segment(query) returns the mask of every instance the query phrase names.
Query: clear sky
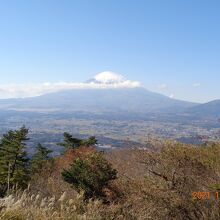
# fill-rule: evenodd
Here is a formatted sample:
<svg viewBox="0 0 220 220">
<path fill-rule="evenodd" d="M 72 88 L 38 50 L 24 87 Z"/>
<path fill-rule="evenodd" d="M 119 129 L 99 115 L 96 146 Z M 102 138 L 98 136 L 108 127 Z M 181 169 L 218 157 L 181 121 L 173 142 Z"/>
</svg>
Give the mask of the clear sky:
<svg viewBox="0 0 220 220">
<path fill-rule="evenodd" d="M 192 101 L 204 102 L 220 98 L 220 0 L 108 0 L 4 0 L 0 0 L 0 91 L 1 86 L 32 83 L 33 84 L 48 82 L 54 83 L 62 81 L 69 82 L 83 82 L 100 72 L 107 70 L 122 74 L 131 81 L 138 81 L 148 89 L 159 92 L 175 98 Z"/>
</svg>

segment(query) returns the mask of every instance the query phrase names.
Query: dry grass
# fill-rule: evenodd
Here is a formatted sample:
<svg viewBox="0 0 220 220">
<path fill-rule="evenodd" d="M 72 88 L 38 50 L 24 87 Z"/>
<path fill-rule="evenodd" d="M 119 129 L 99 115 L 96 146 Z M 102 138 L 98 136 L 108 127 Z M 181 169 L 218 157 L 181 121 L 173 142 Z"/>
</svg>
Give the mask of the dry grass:
<svg viewBox="0 0 220 220">
<path fill-rule="evenodd" d="M 103 219 L 104 210 L 104 206 L 101 201 L 97 200 L 94 201 L 90 200 L 87 204 L 83 200 L 83 194 L 78 194 L 74 199 L 67 199 L 65 191 L 58 200 L 54 197 L 43 197 L 39 194 L 34 195 L 29 193 L 27 189 L 25 191 L 10 195 L 0 200 L 0 209 L 1 207 L 0 218 L 2 220 L 62 220 L 70 220 L 93 219 Z"/>
</svg>

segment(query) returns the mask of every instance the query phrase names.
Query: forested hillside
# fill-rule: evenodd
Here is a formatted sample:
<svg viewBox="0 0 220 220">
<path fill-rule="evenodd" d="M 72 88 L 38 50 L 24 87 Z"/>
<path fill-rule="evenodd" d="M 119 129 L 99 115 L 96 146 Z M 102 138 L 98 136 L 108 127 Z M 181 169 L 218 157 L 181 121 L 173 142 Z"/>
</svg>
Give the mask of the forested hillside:
<svg viewBox="0 0 220 220">
<path fill-rule="evenodd" d="M 26 151 L 26 144 L 28 140 L 28 129 L 24 127 L 17 130 L 11 130 L 5 133 L 0 143 L 0 190 L 1 194 L 0 205 L 0 219 L 5 220 L 13 219 L 18 220 L 39 220 L 94 219 L 154 219 L 158 220 L 171 219 L 220 219 L 220 202 L 218 195 L 220 188 L 220 143 L 207 143 L 199 147 L 175 142 L 152 140 L 147 144 L 149 150 L 136 148 L 106 152 L 97 151 L 94 146 L 97 142 L 97 138 L 79 139 L 68 133 L 64 133 L 63 142 L 57 144 L 63 147 L 63 151 L 59 157 L 51 158 L 52 152 L 39 143 L 36 147 L 35 154 L 30 158 Z"/>
</svg>

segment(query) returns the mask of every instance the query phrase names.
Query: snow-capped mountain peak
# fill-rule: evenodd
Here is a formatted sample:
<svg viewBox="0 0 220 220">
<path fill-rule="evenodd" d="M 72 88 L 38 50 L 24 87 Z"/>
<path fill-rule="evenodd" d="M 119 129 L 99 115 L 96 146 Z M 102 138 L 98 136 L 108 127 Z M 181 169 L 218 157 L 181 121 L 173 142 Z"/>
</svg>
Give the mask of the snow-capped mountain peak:
<svg viewBox="0 0 220 220">
<path fill-rule="evenodd" d="M 0 85 L 0 98 L 19 98 L 32 97 L 41 95 L 49 93 L 57 92 L 65 90 L 82 89 L 106 89 L 129 88 L 136 88 L 141 86 L 140 82 L 136 81 L 129 80 L 122 76 L 122 75 L 109 71 L 105 71 L 100 73 L 99 73 L 92 78 L 93 79 L 88 80 L 85 82 L 67 82 L 63 81 L 59 82 L 47 82 L 35 84 L 12 84 Z"/>
<path fill-rule="evenodd" d="M 138 87 L 140 86 L 140 82 L 136 81 L 132 81 L 128 80 L 123 76 L 119 74 L 109 71 L 106 71 L 99 73 L 96 75 L 91 79 L 85 82 L 87 83 L 95 85 L 99 85 L 103 87 L 103 88 L 107 87 L 106 88 L 114 87 L 112 88 L 133 88 Z"/>
<path fill-rule="evenodd" d="M 114 73 L 114 72 L 109 71 L 105 71 L 100 73 L 95 76 L 94 76 L 93 80 L 95 83 L 106 84 L 114 84 L 121 83 L 127 80 L 122 76 L 122 75 Z"/>
</svg>

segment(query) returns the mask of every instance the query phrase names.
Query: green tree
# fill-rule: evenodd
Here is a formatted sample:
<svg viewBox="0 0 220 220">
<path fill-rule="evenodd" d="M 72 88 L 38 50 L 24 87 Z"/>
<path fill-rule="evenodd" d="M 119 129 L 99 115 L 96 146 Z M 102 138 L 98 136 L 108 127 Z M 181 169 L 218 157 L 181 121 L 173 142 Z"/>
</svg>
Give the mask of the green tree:
<svg viewBox="0 0 220 220">
<path fill-rule="evenodd" d="M 19 187 L 24 187 L 26 186 L 30 176 L 29 173 L 29 160 L 27 156 L 26 149 L 26 141 L 29 140 L 27 136 L 28 136 L 28 128 L 27 130 L 24 126 L 17 130 L 11 130 L 4 134 L 0 144 L 0 194 L 3 195 L 5 194 L 6 190 L 16 185 Z"/>
<path fill-rule="evenodd" d="M 71 166 L 68 170 L 63 170 L 62 175 L 63 179 L 67 182 L 73 185 L 79 193 L 82 189 L 84 192 L 85 199 L 97 197 L 95 198 L 101 198 L 105 196 L 103 190 L 104 188 L 108 187 L 110 181 L 116 179 L 117 175 L 117 170 L 113 169 L 111 164 L 103 157 L 103 153 L 101 152 L 93 152 L 95 153 L 91 153 L 83 158 L 78 158 L 74 160 L 72 165 Z"/>
<path fill-rule="evenodd" d="M 54 151 L 48 149 L 39 143 L 37 146 L 36 151 L 32 158 L 31 165 L 32 172 L 36 172 L 42 169 L 45 163 L 46 162 L 52 159 L 51 158 L 51 157 L 48 155 Z"/>
<path fill-rule="evenodd" d="M 58 144 L 58 145 L 62 146 L 66 149 L 71 149 L 72 147 L 72 149 L 80 146 L 82 142 L 82 140 L 77 138 L 75 138 L 70 134 L 68 132 L 64 132 L 63 137 L 64 135 L 64 140 L 63 142 Z"/>
<path fill-rule="evenodd" d="M 98 143 L 98 142 L 95 136 L 91 136 L 87 139 L 82 141 L 82 145 L 91 146 L 93 146 Z"/>
<path fill-rule="evenodd" d="M 62 146 L 66 149 L 72 149 L 82 146 L 94 146 L 98 142 L 95 136 L 91 136 L 87 139 L 83 139 L 75 138 L 70 134 L 68 132 L 64 132 L 63 137 L 64 135 L 64 139 L 63 142 L 57 144 L 60 146 Z"/>
</svg>

